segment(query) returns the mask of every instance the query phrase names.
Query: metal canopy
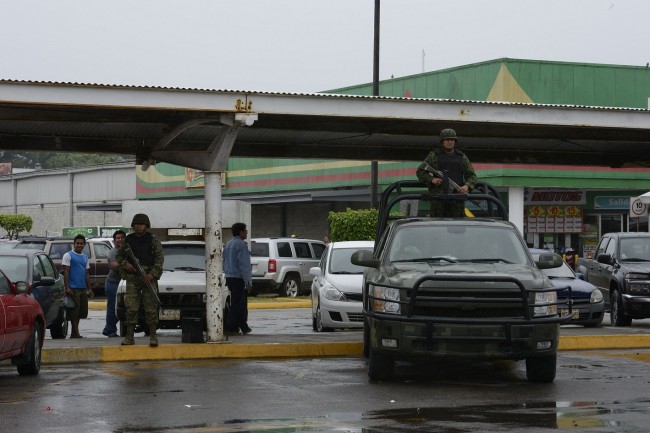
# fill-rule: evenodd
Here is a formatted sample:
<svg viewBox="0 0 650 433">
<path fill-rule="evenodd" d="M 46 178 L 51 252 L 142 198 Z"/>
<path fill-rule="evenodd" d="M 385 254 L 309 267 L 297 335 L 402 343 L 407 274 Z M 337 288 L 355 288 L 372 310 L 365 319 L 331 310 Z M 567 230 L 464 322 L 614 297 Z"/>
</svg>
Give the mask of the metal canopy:
<svg viewBox="0 0 650 433">
<path fill-rule="evenodd" d="M 519 163 L 650 167 L 650 114 L 649 110 L 545 105 L 317 94 L 296 94 L 241 91 L 128 87 L 30 82 L 0 81 L 0 149 L 134 154 L 141 161 L 152 159 L 204 170 L 221 170 L 228 156 L 227 149 L 215 149 L 216 144 L 233 141 L 230 156 L 257 157 L 421 161 L 434 144 L 440 129 L 454 127 L 460 137 L 459 145 L 475 163 Z"/>
</svg>

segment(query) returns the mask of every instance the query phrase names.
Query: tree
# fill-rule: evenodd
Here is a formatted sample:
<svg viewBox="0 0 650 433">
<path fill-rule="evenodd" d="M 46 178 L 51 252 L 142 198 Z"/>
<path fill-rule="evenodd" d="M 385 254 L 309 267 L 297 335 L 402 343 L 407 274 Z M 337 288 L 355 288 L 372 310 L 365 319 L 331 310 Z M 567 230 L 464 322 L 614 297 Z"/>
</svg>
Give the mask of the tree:
<svg viewBox="0 0 650 433">
<path fill-rule="evenodd" d="M 1 228 L 7 231 L 7 235 L 9 239 L 13 239 L 17 238 L 18 234 L 23 231 L 27 231 L 28 232 L 32 230 L 33 221 L 31 217 L 26 215 L 20 214 L 15 215 L 11 214 L 4 214 L 0 216 L 0 228 Z"/>
<path fill-rule="evenodd" d="M 6 162 L 11 163 L 14 168 L 36 168 L 37 165 L 44 169 L 51 169 L 104 164 L 123 161 L 133 159 L 133 156 L 127 155 L 88 153 L 74 153 L 68 152 L 64 153 L 48 152 L 18 152 L 0 151 L 0 162 Z"/>
</svg>

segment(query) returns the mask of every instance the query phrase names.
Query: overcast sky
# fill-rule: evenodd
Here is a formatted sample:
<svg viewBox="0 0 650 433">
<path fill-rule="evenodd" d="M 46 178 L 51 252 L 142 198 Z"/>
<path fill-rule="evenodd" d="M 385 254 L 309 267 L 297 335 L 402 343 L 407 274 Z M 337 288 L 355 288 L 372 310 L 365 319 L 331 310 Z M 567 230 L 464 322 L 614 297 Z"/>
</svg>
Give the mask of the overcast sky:
<svg viewBox="0 0 650 433">
<path fill-rule="evenodd" d="M 372 82 L 374 0 L 24 0 L 0 0 L 0 79 L 180 87 L 216 89 L 313 92 Z M 650 0 L 381 0 L 380 80 L 506 57 L 514 58 L 644 66 L 650 61 Z"/>
</svg>

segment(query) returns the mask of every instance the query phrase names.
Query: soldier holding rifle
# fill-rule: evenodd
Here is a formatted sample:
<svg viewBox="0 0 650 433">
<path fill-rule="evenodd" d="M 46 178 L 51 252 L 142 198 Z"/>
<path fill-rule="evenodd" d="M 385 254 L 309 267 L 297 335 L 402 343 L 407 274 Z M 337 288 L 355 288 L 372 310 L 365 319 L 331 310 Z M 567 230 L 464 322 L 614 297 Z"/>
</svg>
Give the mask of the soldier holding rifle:
<svg viewBox="0 0 650 433">
<path fill-rule="evenodd" d="M 440 194 L 447 192 L 466 194 L 477 184 L 477 178 L 473 167 L 466 155 L 455 147 L 458 140 L 456 133 L 453 129 L 443 129 L 440 134 L 439 141 L 441 146 L 431 151 L 427 156 L 423 163 L 417 170 L 416 174 L 419 180 L 426 185 L 431 193 Z M 465 217 L 465 200 L 436 200 L 431 203 L 431 217 Z M 448 176 L 449 185 L 453 186 L 456 191 L 443 191 L 443 178 L 440 174 Z M 427 165 L 433 168 L 433 170 L 426 170 Z"/>
<path fill-rule="evenodd" d="M 154 235 L 146 230 L 151 227 L 147 214 L 136 214 L 133 218 L 131 226 L 133 230 L 126 238 L 116 257 L 119 267 L 120 275 L 127 282 L 125 297 L 127 332 L 121 345 L 131 345 L 135 344 L 134 336 L 135 328 L 138 322 L 138 311 L 142 298 L 144 305 L 146 322 L 149 328 L 150 336 L 150 346 L 155 347 L 159 345 L 156 332 L 158 326 L 159 302 L 157 292 L 157 281 L 162 274 L 164 257 L 162 245 Z"/>
</svg>

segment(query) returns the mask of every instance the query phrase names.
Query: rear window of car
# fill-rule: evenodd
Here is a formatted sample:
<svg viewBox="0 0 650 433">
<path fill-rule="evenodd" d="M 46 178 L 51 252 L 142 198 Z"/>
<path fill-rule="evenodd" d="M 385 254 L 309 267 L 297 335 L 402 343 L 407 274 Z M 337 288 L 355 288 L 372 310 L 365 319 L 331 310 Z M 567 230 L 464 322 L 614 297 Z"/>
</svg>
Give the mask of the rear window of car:
<svg viewBox="0 0 650 433">
<path fill-rule="evenodd" d="M 72 250 L 72 243 L 69 243 L 52 243 L 50 246 L 49 256 L 53 259 L 62 259 L 63 255 L 67 252 Z"/>
<path fill-rule="evenodd" d="M 15 282 L 18 281 L 27 281 L 28 261 L 27 257 L 13 256 L 5 256 L 0 258 L 0 267 L 10 280 Z"/>
<path fill-rule="evenodd" d="M 268 257 L 269 255 L 269 245 L 268 243 L 256 242 L 252 242 L 250 248 L 251 256 L 260 257 Z"/>
</svg>

